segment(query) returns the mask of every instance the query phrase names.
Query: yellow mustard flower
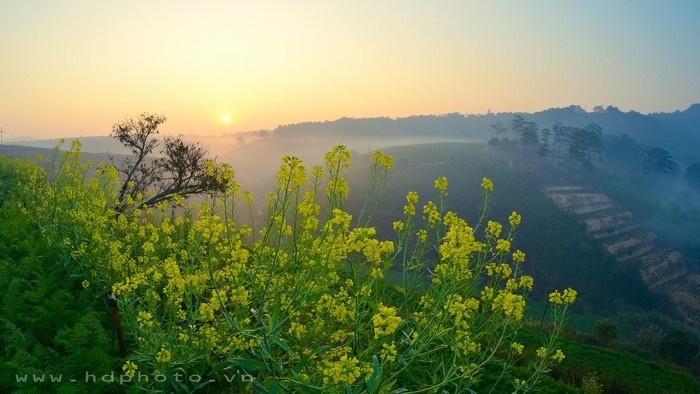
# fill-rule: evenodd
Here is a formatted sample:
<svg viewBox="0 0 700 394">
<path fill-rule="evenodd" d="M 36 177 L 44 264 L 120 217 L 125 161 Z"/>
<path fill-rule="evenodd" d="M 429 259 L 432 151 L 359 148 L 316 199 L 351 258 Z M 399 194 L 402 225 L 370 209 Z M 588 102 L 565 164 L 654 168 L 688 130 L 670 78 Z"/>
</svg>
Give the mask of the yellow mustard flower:
<svg viewBox="0 0 700 394">
<path fill-rule="evenodd" d="M 171 359 L 171 352 L 165 348 L 161 348 L 155 356 L 156 362 L 161 363 L 168 363 Z"/>
<path fill-rule="evenodd" d="M 525 253 L 519 250 L 516 250 L 512 255 L 512 260 L 516 263 L 523 263 L 525 260 Z"/>
<path fill-rule="evenodd" d="M 361 370 L 359 366 L 359 360 L 354 357 L 349 357 L 346 355 L 342 355 L 337 362 L 332 362 L 324 360 L 321 365 L 321 372 L 323 376 L 323 381 L 324 385 L 328 385 L 345 384 L 349 385 L 354 383 L 361 376 Z"/>
<path fill-rule="evenodd" d="M 427 221 L 427 222 L 430 227 L 434 227 L 441 221 L 440 213 L 437 208 L 433 201 L 428 201 L 423 208 L 424 217 Z"/>
<path fill-rule="evenodd" d="M 521 344 L 517 342 L 513 342 L 511 345 L 511 348 L 518 354 L 522 354 L 523 349 L 524 351 L 524 346 Z"/>
<path fill-rule="evenodd" d="M 380 150 L 376 150 L 372 155 L 371 159 L 374 164 L 384 168 L 386 170 L 390 170 L 393 166 L 393 157 L 388 155 L 384 155 Z"/>
<path fill-rule="evenodd" d="M 517 212 L 513 211 L 509 217 L 509 224 L 513 227 L 514 227 L 518 226 L 521 222 L 521 214 L 520 216 Z"/>
<path fill-rule="evenodd" d="M 560 363 L 564 360 L 565 356 L 563 352 L 559 349 L 557 349 L 554 354 L 550 357 L 557 362 Z"/>
<path fill-rule="evenodd" d="M 137 316 L 137 325 L 138 323 L 141 328 L 151 327 L 153 324 L 152 318 L 152 314 L 149 312 L 140 311 Z"/>
<path fill-rule="evenodd" d="M 488 178 L 484 177 L 482 180 L 481 185 L 482 188 L 487 191 L 493 191 L 494 186 L 492 181 Z"/>
<path fill-rule="evenodd" d="M 122 368 L 122 369 L 126 375 L 132 378 L 136 375 L 136 371 L 138 370 L 138 366 L 134 363 L 131 361 L 126 361 Z"/>
<path fill-rule="evenodd" d="M 570 288 L 564 290 L 563 294 L 556 290 L 549 295 L 549 302 L 556 304 L 562 304 L 567 305 L 572 304 L 575 300 L 577 295 L 576 291 Z"/>
<path fill-rule="evenodd" d="M 544 347 L 540 347 L 536 352 L 537 357 L 541 358 L 545 358 L 546 357 L 548 352 L 546 348 Z"/>
<path fill-rule="evenodd" d="M 534 284 L 534 280 L 532 276 L 524 275 L 519 278 L 519 288 L 526 289 L 524 290 L 531 291 L 532 289 Z"/>
<path fill-rule="evenodd" d="M 487 224 L 486 232 L 487 236 L 490 236 L 494 238 L 498 238 L 502 232 L 502 228 L 503 228 L 501 224 L 497 222 L 489 220 Z"/>
<path fill-rule="evenodd" d="M 436 189 L 440 191 L 440 192 L 443 196 L 447 194 L 446 192 L 448 187 L 448 183 L 447 178 L 443 176 L 436 179 L 434 184 Z"/>
<path fill-rule="evenodd" d="M 425 242 L 427 239 L 428 232 L 424 229 L 420 229 L 417 233 L 416 235 L 418 239 L 421 242 Z"/>
<path fill-rule="evenodd" d="M 387 307 L 380 303 L 378 309 L 378 313 L 374 315 L 372 319 L 374 327 L 374 338 L 377 339 L 381 336 L 389 335 L 395 332 L 402 320 L 401 317 L 397 316 L 397 310 L 393 307 Z"/>
<path fill-rule="evenodd" d="M 496 250 L 502 252 L 506 253 L 509 252 L 511 245 L 510 241 L 503 239 L 498 239 L 497 242 L 496 246 Z"/>
<path fill-rule="evenodd" d="M 571 304 L 575 301 L 577 294 L 577 293 L 573 288 L 568 288 L 563 291 L 562 299 L 565 304 Z"/>
<path fill-rule="evenodd" d="M 393 340 L 390 344 L 385 343 L 382 345 L 382 349 L 380 353 L 380 359 L 383 361 L 388 362 L 392 362 L 396 359 L 397 352 L 396 346 Z"/>
</svg>

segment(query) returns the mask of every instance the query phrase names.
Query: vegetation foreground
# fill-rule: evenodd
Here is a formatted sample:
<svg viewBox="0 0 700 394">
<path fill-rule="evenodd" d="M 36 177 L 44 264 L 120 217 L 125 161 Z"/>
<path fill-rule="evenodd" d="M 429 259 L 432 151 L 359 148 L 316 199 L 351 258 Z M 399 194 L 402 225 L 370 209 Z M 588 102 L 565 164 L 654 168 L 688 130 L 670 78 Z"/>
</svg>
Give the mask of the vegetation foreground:
<svg viewBox="0 0 700 394">
<path fill-rule="evenodd" d="M 494 184 L 485 177 L 482 183 L 483 201 L 477 223 L 471 225 L 447 209 L 448 179 L 435 179 L 438 200 L 421 203 L 416 192 L 408 193 L 401 218 L 394 222 L 395 241 L 377 239 L 371 222 L 382 198 L 393 160 L 377 151 L 373 156 L 370 183 L 361 213 L 352 217 L 343 207 L 349 191 L 345 175 L 350 162 L 350 151 L 338 146 L 325 156 L 325 166 L 308 169 L 296 157 L 283 157 L 275 190 L 267 196 L 267 212 L 255 212 L 252 192 L 241 192 L 230 167 L 207 162 L 207 176 L 223 187 L 208 194 L 204 202 L 195 206 L 177 198 L 139 209 L 150 196 L 137 194 L 135 200 L 119 201 L 117 169 L 101 165 L 95 173 L 81 160 L 79 143 L 68 152 L 47 159 L 47 165 L 0 157 L 0 223 L 1 313 L 3 370 L 0 374 L 0 387 L 9 391 L 40 392 L 288 392 L 406 393 L 413 392 L 575 392 L 576 388 L 556 383 L 545 375 L 578 372 L 584 392 L 601 392 L 595 375 L 582 375 L 594 367 L 571 358 L 573 354 L 592 356 L 575 343 L 560 342 L 568 307 L 577 298 L 574 289 L 555 290 L 548 296 L 554 317 L 546 335 L 532 334 L 523 317 L 533 278 L 519 272 L 526 255 L 510 248 L 521 219 L 514 211 L 503 225 L 487 218 Z M 669 373 L 669 392 L 692 392 L 698 384 Z"/>
</svg>

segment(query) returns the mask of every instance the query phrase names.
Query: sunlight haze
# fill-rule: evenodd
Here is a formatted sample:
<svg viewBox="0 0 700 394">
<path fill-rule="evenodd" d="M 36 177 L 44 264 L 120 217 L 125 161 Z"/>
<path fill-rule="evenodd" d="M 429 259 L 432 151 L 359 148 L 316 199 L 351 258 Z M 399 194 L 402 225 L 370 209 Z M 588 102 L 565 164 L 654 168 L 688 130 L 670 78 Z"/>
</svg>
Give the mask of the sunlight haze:
<svg viewBox="0 0 700 394">
<path fill-rule="evenodd" d="M 156 1 L 140 2 L 3 0 L 0 5 L 0 122 L 6 139 L 107 135 L 115 122 L 149 111 L 167 116 L 164 133 L 215 134 L 260 130 L 298 122 L 333 120 L 342 117 L 401 117 L 419 114 L 510 112 L 529 112 L 577 104 L 589 110 L 598 105 L 614 105 L 624 111 L 673 112 L 700 101 L 700 23 L 700 2 L 604 1 L 483 1 L 382 1 L 331 2 L 327 1 L 273 2 L 213 1 L 191 2 Z"/>
</svg>

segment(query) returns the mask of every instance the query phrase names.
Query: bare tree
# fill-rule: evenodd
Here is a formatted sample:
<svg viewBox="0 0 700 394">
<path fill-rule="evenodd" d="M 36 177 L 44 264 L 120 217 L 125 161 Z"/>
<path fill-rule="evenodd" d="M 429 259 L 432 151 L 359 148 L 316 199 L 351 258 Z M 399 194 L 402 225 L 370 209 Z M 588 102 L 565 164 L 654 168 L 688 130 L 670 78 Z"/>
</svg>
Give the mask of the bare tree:
<svg viewBox="0 0 700 394">
<path fill-rule="evenodd" d="M 129 199 L 133 200 L 136 208 L 155 205 L 159 202 L 169 200 L 178 195 L 183 197 L 213 191 L 222 191 L 224 186 L 217 178 L 206 171 L 206 165 L 209 160 L 208 150 L 198 142 L 185 142 L 181 135 L 176 137 L 167 136 L 160 140 L 158 127 L 166 121 L 166 116 L 144 113 L 136 119 L 127 119 L 115 124 L 110 135 L 132 151 L 132 155 L 122 160 L 120 164 L 115 166 L 119 173 L 121 185 L 118 195 L 117 211 L 121 212 L 127 207 Z"/>
</svg>

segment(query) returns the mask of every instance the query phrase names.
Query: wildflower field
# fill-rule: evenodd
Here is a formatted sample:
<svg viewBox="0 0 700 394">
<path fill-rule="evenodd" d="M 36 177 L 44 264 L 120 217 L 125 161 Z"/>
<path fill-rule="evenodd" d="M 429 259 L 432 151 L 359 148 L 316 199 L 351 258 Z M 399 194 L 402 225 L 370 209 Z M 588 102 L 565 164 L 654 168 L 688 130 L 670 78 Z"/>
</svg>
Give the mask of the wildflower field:
<svg viewBox="0 0 700 394">
<path fill-rule="evenodd" d="M 74 143 L 70 150 L 36 162 L 0 157 L 3 188 L 0 201 L 1 237 L 12 241 L 1 248 L 3 279 L 2 356 L 9 362 L 0 375 L 0 386 L 14 390 L 76 392 L 141 392 L 378 393 L 467 392 L 484 389 L 485 370 L 491 378 L 489 385 L 506 385 L 512 392 L 527 392 L 537 388 L 545 374 L 567 357 L 557 345 L 569 306 L 578 295 L 571 288 L 555 290 L 548 296 L 553 316 L 550 333 L 538 344 L 524 346 L 516 340 L 523 323 L 526 298 L 534 286 L 534 278 L 520 273 L 526 254 L 511 247 L 522 216 L 514 211 L 503 224 L 488 218 L 490 197 L 499 189 L 486 177 L 480 185 L 483 202 L 476 223 L 468 223 L 448 208 L 449 180 L 441 176 L 434 181 L 438 199 L 424 202 L 416 192 L 407 193 L 402 217 L 395 218 L 393 239 L 378 239 L 372 220 L 380 206 L 394 160 L 378 151 L 373 154 L 367 194 L 359 214 L 350 215 L 344 207 L 350 189 L 345 176 L 350 164 L 350 151 L 341 145 L 326 154 L 324 165 L 307 168 L 297 157 L 282 157 L 274 191 L 263 197 L 242 190 L 231 167 L 210 162 L 206 174 L 227 187 L 224 192 L 211 192 L 197 205 L 180 198 L 143 209 L 115 210 L 118 181 L 114 167 L 81 162 L 80 143 Z M 48 375 L 74 380 L 69 384 L 18 381 L 18 376 Z M 255 199 L 265 200 L 263 215 L 257 214 Z"/>
</svg>

